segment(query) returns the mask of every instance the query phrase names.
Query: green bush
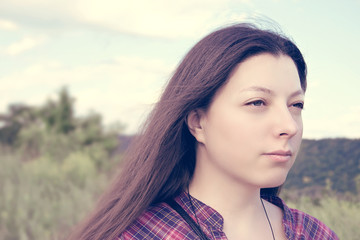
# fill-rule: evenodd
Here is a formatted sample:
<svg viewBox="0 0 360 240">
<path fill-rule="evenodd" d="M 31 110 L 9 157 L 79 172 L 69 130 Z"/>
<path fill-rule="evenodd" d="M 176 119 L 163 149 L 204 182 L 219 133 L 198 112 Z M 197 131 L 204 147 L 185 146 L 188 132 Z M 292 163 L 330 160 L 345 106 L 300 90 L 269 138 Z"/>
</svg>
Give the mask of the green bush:
<svg viewBox="0 0 360 240">
<path fill-rule="evenodd" d="M 24 163 L 15 155 L 0 155 L 0 192 L 1 196 L 0 207 L 0 239 L 5 240 L 34 240 L 63 239 L 74 225 L 88 212 L 93 205 L 96 198 L 108 182 L 108 178 L 103 174 L 96 174 L 94 164 L 86 154 L 77 152 L 69 155 L 61 164 L 48 158 L 41 158 Z"/>
<path fill-rule="evenodd" d="M 353 240 L 358 240 L 360 235 L 360 217 L 359 213 L 360 211 L 360 203 L 354 196 L 354 200 L 341 200 L 337 197 L 328 195 L 321 198 L 315 198 L 315 199 L 305 196 L 295 201 L 291 202 L 286 202 L 290 207 L 298 209 L 307 213 L 315 217 L 326 224 L 328 226 L 337 234 L 340 239 Z"/>
<path fill-rule="evenodd" d="M 35 107 L 22 104 L 10 105 L 7 113 L 0 115 L 0 240 L 35 240 L 63 239 L 74 225 L 89 211 L 98 195 L 102 192 L 111 177 L 114 167 L 121 157 L 112 155 L 118 144 L 118 129 L 105 131 L 99 114 L 93 112 L 87 116 L 79 117 L 74 116 L 74 100 L 64 87 L 60 92 L 57 100 L 49 100 L 41 106 Z"/>
<path fill-rule="evenodd" d="M 86 183 L 89 179 L 94 178 L 96 174 L 96 170 L 95 165 L 91 158 L 86 154 L 82 152 L 74 152 L 69 155 L 64 161 L 62 165 L 63 175 L 74 184 L 81 187 L 84 187 Z"/>
</svg>

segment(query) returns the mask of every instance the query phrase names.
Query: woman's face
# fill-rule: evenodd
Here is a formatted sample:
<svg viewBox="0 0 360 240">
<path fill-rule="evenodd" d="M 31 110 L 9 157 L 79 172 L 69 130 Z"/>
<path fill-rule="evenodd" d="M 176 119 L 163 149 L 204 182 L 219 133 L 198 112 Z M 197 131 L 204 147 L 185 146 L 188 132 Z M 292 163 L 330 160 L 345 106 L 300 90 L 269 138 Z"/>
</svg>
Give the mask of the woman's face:
<svg viewBox="0 0 360 240">
<path fill-rule="evenodd" d="M 261 54 L 249 58 L 237 66 L 233 71 L 225 85 L 219 89 L 207 111 L 198 111 L 199 121 L 198 129 L 193 133 L 199 143 L 197 147 L 197 167 L 203 168 L 203 173 L 207 174 L 212 178 L 221 178 L 244 183 L 263 188 L 279 186 L 285 181 L 288 172 L 293 164 L 301 143 L 303 127 L 301 114 L 304 100 L 304 96 L 296 66 L 290 57 L 282 55 L 276 56 L 269 54 Z"/>
</svg>

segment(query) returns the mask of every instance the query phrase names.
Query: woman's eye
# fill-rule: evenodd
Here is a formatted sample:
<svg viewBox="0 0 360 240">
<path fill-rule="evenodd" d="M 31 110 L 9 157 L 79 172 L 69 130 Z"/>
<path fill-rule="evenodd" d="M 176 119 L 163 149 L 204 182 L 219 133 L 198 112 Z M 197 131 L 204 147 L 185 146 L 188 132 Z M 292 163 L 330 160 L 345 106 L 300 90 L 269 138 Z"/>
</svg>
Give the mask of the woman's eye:
<svg viewBox="0 0 360 240">
<path fill-rule="evenodd" d="M 255 100 L 257 101 L 253 101 L 246 104 L 248 105 L 257 106 L 261 106 L 265 105 L 265 102 L 261 100 Z"/>
<path fill-rule="evenodd" d="M 293 104 L 293 106 L 299 108 L 299 109 L 303 109 L 304 107 L 304 103 L 301 102 Z"/>
</svg>

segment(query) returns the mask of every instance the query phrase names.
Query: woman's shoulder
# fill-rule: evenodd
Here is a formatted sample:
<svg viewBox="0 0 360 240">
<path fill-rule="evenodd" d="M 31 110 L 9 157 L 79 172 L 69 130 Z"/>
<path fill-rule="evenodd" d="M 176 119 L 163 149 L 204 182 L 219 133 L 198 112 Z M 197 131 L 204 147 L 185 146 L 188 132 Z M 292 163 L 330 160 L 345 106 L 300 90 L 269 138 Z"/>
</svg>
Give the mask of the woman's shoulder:
<svg viewBox="0 0 360 240">
<path fill-rule="evenodd" d="M 288 207 L 283 200 L 278 197 L 272 196 L 270 197 L 265 197 L 265 199 L 277 206 L 283 210 L 283 224 L 285 228 L 285 233 L 288 239 L 311 239 L 332 240 L 337 240 L 339 239 L 335 233 L 327 226 L 322 222 L 316 218 L 300 210 Z"/>
<path fill-rule="evenodd" d="M 189 236 L 189 232 L 191 232 L 186 223 L 167 203 L 159 203 L 149 207 L 130 225 L 127 228 L 119 237 L 118 240 L 133 239 L 173 239 L 177 240 L 184 239 L 194 239 Z"/>
<path fill-rule="evenodd" d="M 290 213 L 289 216 L 289 225 L 291 224 L 292 228 L 296 230 L 296 232 L 308 237 L 310 239 L 330 239 L 334 240 L 339 239 L 335 233 L 326 225 L 321 221 L 314 217 L 304 212 L 297 209 L 289 208 L 288 208 Z M 291 221 L 290 219 L 291 216 Z"/>
</svg>

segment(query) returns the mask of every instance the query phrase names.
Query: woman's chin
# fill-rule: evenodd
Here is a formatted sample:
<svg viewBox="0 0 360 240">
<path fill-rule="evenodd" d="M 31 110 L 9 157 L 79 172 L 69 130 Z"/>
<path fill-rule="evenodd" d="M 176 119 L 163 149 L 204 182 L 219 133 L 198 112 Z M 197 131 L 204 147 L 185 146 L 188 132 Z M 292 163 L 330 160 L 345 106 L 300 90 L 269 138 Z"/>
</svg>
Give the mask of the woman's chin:
<svg viewBox="0 0 360 240">
<path fill-rule="evenodd" d="M 281 176 L 275 177 L 267 181 L 269 182 L 267 182 L 261 187 L 263 188 L 271 188 L 278 187 L 284 184 L 286 180 L 287 174 L 285 176 Z"/>
</svg>

